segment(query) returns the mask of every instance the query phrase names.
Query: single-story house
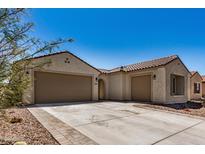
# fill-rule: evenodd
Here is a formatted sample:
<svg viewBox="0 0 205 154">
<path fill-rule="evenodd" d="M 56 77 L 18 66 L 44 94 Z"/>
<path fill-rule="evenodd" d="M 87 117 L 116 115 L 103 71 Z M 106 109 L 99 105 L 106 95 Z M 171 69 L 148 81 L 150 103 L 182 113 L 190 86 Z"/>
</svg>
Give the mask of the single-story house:
<svg viewBox="0 0 205 154">
<path fill-rule="evenodd" d="M 202 80 L 203 80 L 200 74 L 196 71 L 191 71 L 190 84 L 190 99 L 193 100 L 200 100 L 202 97 Z"/>
<path fill-rule="evenodd" d="M 202 80 L 203 78 L 202 83 L 202 97 L 205 98 L 205 76 L 202 76 Z"/>
<path fill-rule="evenodd" d="M 32 83 L 27 90 L 25 90 L 23 101 L 27 103 L 45 103 L 62 102 L 83 101 L 110 100 L 122 100 L 145 101 L 150 101 L 160 103 L 183 103 L 189 101 L 190 91 L 190 73 L 179 57 L 175 55 L 153 60 L 125 66 L 118 67 L 111 70 L 99 69 L 95 68 L 76 56 L 69 52 L 65 51 L 66 52 L 61 52 L 38 57 L 32 59 L 33 63 L 38 63 L 47 60 L 51 60 L 51 63 L 47 63 L 41 68 L 29 70 L 28 73 L 30 76 Z"/>
</svg>

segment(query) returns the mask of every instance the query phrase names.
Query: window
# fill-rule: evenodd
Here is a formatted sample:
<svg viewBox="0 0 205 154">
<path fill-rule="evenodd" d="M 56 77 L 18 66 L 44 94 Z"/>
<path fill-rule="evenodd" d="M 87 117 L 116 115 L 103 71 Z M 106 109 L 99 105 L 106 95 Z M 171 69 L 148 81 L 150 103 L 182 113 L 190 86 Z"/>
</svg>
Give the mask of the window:
<svg viewBox="0 0 205 154">
<path fill-rule="evenodd" d="M 177 95 L 184 95 L 185 84 L 185 80 L 184 76 L 182 76 L 171 74 L 171 87 L 170 85 L 171 89 L 171 94 L 172 96 Z"/>
<path fill-rule="evenodd" d="M 176 92 L 176 77 L 174 76 L 172 76 L 171 80 L 172 78 L 172 94 L 175 94 Z"/>
<path fill-rule="evenodd" d="M 194 92 L 195 94 L 199 94 L 200 92 L 200 83 L 194 83 Z"/>
</svg>

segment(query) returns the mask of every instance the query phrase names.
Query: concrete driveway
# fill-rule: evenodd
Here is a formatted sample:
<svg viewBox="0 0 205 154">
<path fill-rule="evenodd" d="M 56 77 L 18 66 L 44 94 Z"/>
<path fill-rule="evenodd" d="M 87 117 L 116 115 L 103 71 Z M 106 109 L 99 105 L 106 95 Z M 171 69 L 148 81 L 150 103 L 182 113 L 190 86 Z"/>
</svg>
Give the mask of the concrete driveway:
<svg viewBox="0 0 205 154">
<path fill-rule="evenodd" d="M 62 140 L 61 136 L 59 141 L 66 144 L 65 139 L 69 140 L 69 137 L 65 137 L 66 130 L 75 130 L 83 135 L 83 137 L 76 134 L 75 143 L 77 144 L 87 144 L 86 142 L 90 143 L 103 144 L 205 144 L 205 123 L 204 119 L 160 111 L 150 109 L 146 109 L 132 106 L 136 103 L 107 102 L 100 102 L 98 103 L 87 103 L 68 105 L 70 104 L 62 104 L 59 106 L 51 105 L 53 106 L 37 106 L 29 109 L 38 120 L 52 133 L 54 137 L 64 132 L 64 142 Z M 85 140 L 85 136 L 89 138 Z M 51 117 L 55 118 L 53 121 Z M 54 128 L 53 126 L 57 127 L 59 128 Z M 75 135 L 69 134 L 71 136 Z M 77 142 L 76 140 L 81 140 Z M 84 142 L 82 143 L 82 139 Z M 61 129 L 66 128 L 68 129 Z"/>
</svg>

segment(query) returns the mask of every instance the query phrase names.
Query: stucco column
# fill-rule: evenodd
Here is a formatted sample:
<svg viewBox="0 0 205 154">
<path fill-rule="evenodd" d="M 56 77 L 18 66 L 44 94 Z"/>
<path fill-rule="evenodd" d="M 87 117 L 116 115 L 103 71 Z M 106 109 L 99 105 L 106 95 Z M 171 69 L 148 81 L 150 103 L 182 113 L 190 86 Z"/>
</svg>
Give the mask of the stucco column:
<svg viewBox="0 0 205 154">
<path fill-rule="evenodd" d="M 29 86 L 25 89 L 22 97 L 22 102 L 26 104 L 30 104 L 34 103 L 35 99 L 34 101 L 34 81 L 35 83 L 34 75 L 34 71 L 32 70 L 28 70 L 29 74 L 28 74 L 30 82 Z"/>
<path fill-rule="evenodd" d="M 166 101 L 166 69 L 164 68 L 158 68 L 157 70 L 153 72 L 156 77 L 154 78 L 152 78 L 153 87 L 152 88 L 152 101 L 155 102 L 165 103 Z"/>
<path fill-rule="evenodd" d="M 98 80 L 95 79 L 99 76 L 94 75 L 92 81 L 92 85 L 93 83 L 92 88 L 92 99 L 93 101 L 97 101 L 98 99 Z"/>
<path fill-rule="evenodd" d="M 192 75 L 188 74 L 187 79 L 187 89 L 186 87 L 187 91 L 188 101 L 192 100 L 191 99 L 191 85 L 190 83 L 191 81 L 190 82 L 191 78 L 190 80 L 191 76 Z"/>
</svg>

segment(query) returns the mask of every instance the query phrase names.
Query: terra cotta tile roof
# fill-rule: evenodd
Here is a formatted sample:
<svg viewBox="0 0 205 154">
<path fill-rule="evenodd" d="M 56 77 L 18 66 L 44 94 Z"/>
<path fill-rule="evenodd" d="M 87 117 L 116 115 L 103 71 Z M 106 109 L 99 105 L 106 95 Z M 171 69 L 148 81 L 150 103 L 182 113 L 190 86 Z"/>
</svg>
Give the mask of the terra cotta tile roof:
<svg viewBox="0 0 205 154">
<path fill-rule="evenodd" d="M 123 66 L 115 68 L 110 70 L 101 69 L 99 70 L 103 73 L 111 73 L 120 71 L 124 71 L 127 72 L 141 70 L 151 68 L 163 66 L 169 63 L 178 58 L 178 56 L 177 55 L 174 55 L 170 56 L 161 58 L 148 61 L 146 61 L 134 64 L 128 65 Z"/>
<path fill-rule="evenodd" d="M 202 75 L 202 80 L 203 78 L 202 82 L 205 82 L 205 74 L 203 77 Z"/>
<path fill-rule="evenodd" d="M 202 80 L 205 80 L 202 78 L 204 77 L 200 75 L 198 71 L 192 71 L 190 72 L 191 74 L 191 78 L 196 74 L 198 74 L 200 77 L 203 83 L 204 82 L 205 82 L 205 81 Z"/>
<path fill-rule="evenodd" d="M 196 71 L 191 71 L 190 74 L 191 72 L 191 76 L 192 76 L 196 73 L 198 72 Z"/>
</svg>

